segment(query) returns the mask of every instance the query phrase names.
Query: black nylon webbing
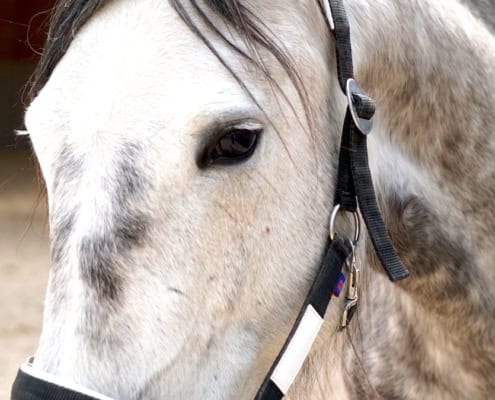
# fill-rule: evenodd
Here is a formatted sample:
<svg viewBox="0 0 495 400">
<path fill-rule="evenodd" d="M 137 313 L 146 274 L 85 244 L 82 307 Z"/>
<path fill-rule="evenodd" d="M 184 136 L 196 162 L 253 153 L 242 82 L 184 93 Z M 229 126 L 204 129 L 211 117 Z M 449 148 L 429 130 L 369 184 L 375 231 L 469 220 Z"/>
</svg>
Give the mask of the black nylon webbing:
<svg viewBox="0 0 495 400">
<path fill-rule="evenodd" d="M 357 126 L 354 118 L 370 121 L 375 113 L 374 102 L 359 90 L 355 89 L 348 95 L 348 83 L 353 77 L 353 64 L 349 25 L 342 0 L 325 0 L 329 2 L 335 29 L 338 75 L 339 84 L 342 90 L 349 98 L 349 106 L 347 110 L 342 134 L 335 202 L 344 211 L 357 212 L 359 207 L 364 219 L 373 244 L 380 260 L 390 279 L 394 281 L 406 278 L 410 274 L 397 255 L 394 248 L 378 207 L 368 162 L 367 145 L 367 137 L 371 124 L 365 129 L 364 124 Z M 284 353 L 299 325 L 308 304 L 316 305 L 319 314 L 323 317 L 331 297 L 331 293 L 343 264 L 352 250 L 345 251 L 345 243 L 337 237 L 330 245 L 323 264 L 287 340 L 270 370 L 254 400 L 280 400 L 285 396 L 270 378 Z"/>
<path fill-rule="evenodd" d="M 11 400 L 95 400 L 95 398 L 85 395 L 37 378 L 25 373 L 21 370 L 19 370 L 11 391 Z"/>
<path fill-rule="evenodd" d="M 340 273 L 346 260 L 352 252 L 350 244 L 340 238 L 337 238 L 331 242 L 326 252 L 323 262 L 311 287 L 304 303 L 288 337 L 271 368 L 257 394 L 254 400 L 279 400 L 283 398 L 283 394 L 271 380 L 271 377 L 281 358 L 285 352 L 295 333 L 308 306 L 311 305 L 323 319 L 329 304 Z"/>
<path fill-rule="evenodd" d="M 359 206 L 375 250 L 379 258 L 391 281 L 396 281 L 404 279 L 409 276 L 409 272 L 397 255 L 377 204 L 372 178 L 369 168 L 367 149 L 367 137 L 358 131 L 353 121 L 351 121 L 352 128 L 349 130 L 352 142 L 351 159 L 352 172 L 354 179 L 354 184 L 359 202 Z"/>
<path fill-rule="evenodd" d="M 354 179 L 352 173 L 351 157 L 352 137 L 349 135 L 343 134 L 341 140 L 338 169 L 336 192 L 334 203 L 339 204 L 342 210 L 352 212 L 356 212 L 358 207 L 357 203 L 356 192 L 354 184 Z M 347 110 L 346 116 L 344 122 L 343 132 L 348 132 L 351 128 L 352 118 L 349 110 Z"/>
<path fill-rule="evenodd" d="M 334 32 L 336 41 L 338 77 L 341 88 L 344 93 L 346 92 L 346 85 L 348 80 L 353 78 L 353 64 L 352 51 L 350 37 L 350 29 L 344 5 L 341 0 L 334 1 L 330 0 L 329 3 L 331 9 L 334 25 Z"/>
<path fill-rule="evenodd" d="M 283 399 L 284 395 L 284 394 L 277 386 L 273 381 L 269 380 L 268 380 L 265 385 L 262 386 L 255 399 L 256 400 L 279 400 Z"/>
<path fill-rule="evenodd" d="M 335 202 L 342 210 L 355 212 L 359 206 L 376 252 L 390 279 L 396 281 L 406 278 L 410 274 L 397 255 L 379 210 L 377 203 L 368 161 L 367 148 L 367 136 L 359 130 L 348 107 L 344 123 L 339 160 L 339 164 Z M 349 26 L 342 0 L 329 0 L 335 27 L 336 46 L 339 83 L 343 91 L 347 95 L 347 81 L 353 78 L 353 68 L 351 42 Z M 373 101 L 362 93 L 352 93 L 349 107 L 353 107 L 359 117 L 368 120 L 372 118 L 375 111 Z"/>
</svg>

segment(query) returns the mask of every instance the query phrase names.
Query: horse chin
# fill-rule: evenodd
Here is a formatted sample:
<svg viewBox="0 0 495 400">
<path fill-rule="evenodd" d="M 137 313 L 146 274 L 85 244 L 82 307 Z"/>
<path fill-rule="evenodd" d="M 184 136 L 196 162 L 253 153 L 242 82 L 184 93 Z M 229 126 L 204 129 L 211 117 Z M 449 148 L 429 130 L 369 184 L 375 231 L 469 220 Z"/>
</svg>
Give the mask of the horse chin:
<svg viewBox="0 0 495 400">
<path fill-rule="evenodd" d="M 55 376 L 67 382 L 84 387 L 115 399 L 175 399 L 179 398 L 196 399 L 227 399 L 236 398 L 250 380 L 251 371 L 258 358 L 261 346 L 259 329 L 235 316 L 245 314 L 244 310 L 232 310 L 228 312 L 210 304 L 200 304 L 192 289 L 179 290 L 168 286 L 175 278 L 171 274 L 164 287 L 160 279 L 146 278 L 147 286 L 139 286 L 140 279 L 136 274 L 133 281 L 126 284 L 119 295 L 120 302 L 113 304 L 111 299 L 101 299 L 97 291 L 69 278 L 60 286 L 60 277 L 52 274 L 45 304 L 45 319 L 39 347 L 32 368 Z M 260 383 L 254 380 L 253 387 Z"/>
<path fill-rule="evenodd" d="M 69 328 L 66 323 L 65 329 L 51 330 L 50 326 L 45 328 L 33 364 L 35 370 L 50 374 L 65 382 L 84 387 L 115 399 L 175 399 L 179 398 L 196 399 L 225 399 L 238 398 L 244 387 L 250 383 L 250 371 L 258 353 L 258 337 L 255 332 L 243 326 L 233 326 L 220 332 L 213 332 L 202 329 L 200 335 L 194 327 L 184 328 L 182 336 L 166 334 L 162 331 L 160 336 L 151 332 L 132 335 L 126 341 L 122 335 L 106 334 L 100 329 L 89 333 L 88 328 L 83 332 L 77 333 L 78 328 Z M 99 338 L 92 337 L 96 331 Z M 160 343 L 156 342 L 157 337 L 161 338 Z"/>
</svg>

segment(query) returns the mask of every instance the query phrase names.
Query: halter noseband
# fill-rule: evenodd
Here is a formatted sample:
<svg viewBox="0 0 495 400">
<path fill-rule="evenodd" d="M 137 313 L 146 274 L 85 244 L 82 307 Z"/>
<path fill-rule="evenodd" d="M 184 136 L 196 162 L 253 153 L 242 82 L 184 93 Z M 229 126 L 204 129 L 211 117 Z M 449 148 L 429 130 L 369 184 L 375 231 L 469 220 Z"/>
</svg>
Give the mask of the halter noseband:
<svg viewBox="0 0 495 400">
<path fill-rule="evenodd" d="M 323 9 L 336 41 L 337 64 L 339 84 L 348 101 L 341 142 L 337 184 L 333 210 L 331 215 L 329 241 L 324 259 L 297 319 L 283 347 L 269 371 L 254 400 L 280 400 L 285 396 L 303 364 L 322 325 L 327 308 L 333 294 L 339 294 L 343 279 L 342 270 L 345 263 L 348 267 L 350 276 L 341 327 L 346 327 L 352 317 L 358 298 L 358 269 L 356 263 L 355 249 L 359 240 L 360 221 L 359 214 L 363 216 L 370 237 L 377 254 L 391 281 L 397 281 L 408 277 L 409 273 L 396 253 L 378 208 L 368 163 L 367 148 L 367 136 L 371 131 L 375 105 L 354 80 L 352 54 L 349 24 L 342 0 L 323 0 Z M 50 375 L 40 373 L 32 368 L 28 362 L 20 369 L 12 390 L 11 400 L 112 400 L 107 397 L 78 386 L 64 384 L 58 379 Z M 355 234 L 352 240 L 340 236 L 335 227 L 336 216 L 342 212 L 352 213 L 355 221 Z"/>
</svg>

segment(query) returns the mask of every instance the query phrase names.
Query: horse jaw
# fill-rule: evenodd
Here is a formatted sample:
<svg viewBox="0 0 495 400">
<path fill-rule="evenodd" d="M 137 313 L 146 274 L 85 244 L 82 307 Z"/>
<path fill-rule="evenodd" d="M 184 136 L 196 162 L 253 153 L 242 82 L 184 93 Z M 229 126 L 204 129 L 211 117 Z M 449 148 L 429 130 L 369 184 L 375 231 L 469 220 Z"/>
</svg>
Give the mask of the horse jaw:
<svg viewBox="0 0 495 400">
<path fill-rule="evenodd" d="M 316 110 L 315 129 L 324 133 L 335 126 L 335 136 L 310 136 L 304 121 L 304 111 L 294 87 L 273 58 L 262 52 L 265 62 L 296 111 L 293 115 L 283 97 L 221 42 L 212 37 L 217 48 L 248 87 L 266 114 L 260 109 L 197 37 L 190 32 L 168 3 L 158 0 L 123 1 L 106 4 L 78 33 L 69 50 L 27 113 L 26 121 L 46 182 L 49 201 L 52 245 L 52 267 L 45 305 L 44 325 L 34 367 L 117 398 L 167 398 L 210 399 L 251 398 L 290 327 L 320 259 L 325 242 L 333 179 L 330 157 L 335 159 L 341 114 L 330 121 L 328 106 L 337 108 L 338 102 L 327 100 L 336 92 L 335 79 L 330 79 L 324 22 L 315 6 L 297 4 L 278 15 L 279 10 L 259 2 L 256 9 L 275 22 L 270 28 L 290 46 Z M 196 157 L 214 126 L 248 118 L 265 127 L 258 149 L 249 161 L 232 167 L 197 168 Z"/>
</svg>

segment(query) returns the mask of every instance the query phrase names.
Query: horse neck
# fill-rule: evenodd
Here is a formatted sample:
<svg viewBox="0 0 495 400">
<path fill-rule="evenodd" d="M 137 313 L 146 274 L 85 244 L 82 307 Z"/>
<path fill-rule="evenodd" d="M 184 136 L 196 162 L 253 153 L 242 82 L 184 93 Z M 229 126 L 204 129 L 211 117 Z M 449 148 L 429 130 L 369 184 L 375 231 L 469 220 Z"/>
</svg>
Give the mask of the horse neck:
<svg viewBox="0 0 495 400">
<path fill-rule="evenodd" d="M 345 333 L 327 332 L 303 373 L 298 387 L 294 388 L 294 396 L 313 390 L 313 398 L 328 398 L 329 393 L 344 398 L 390 398 L 413 399 L 489 398 L 495 391 L 493 376 L 495 369 L 495 285 L 494 250 L 495 214 L 492 207 L 495 190 L 495 124 L 494 37 L 461 4 L 454 1 L 436 1 L 384 0 L 380 1 L 348 0 L 347 7 L 353 41 L 357 79 L 377 102 L 374 133 L 369 139 L 370 163 L 379 202 L 396 248 L 413 275 L 406 283 L 392 284 L 385 277 L 369 243 L 361 247 L 361 261 L 365 284 L 358 315 Z M 307 382 L 319 382 L 312 390 Z"/>
<path fill-rule="evenodd" d="M 491 241 L 495 226 L 495 215 L 490 207 L 495 190 L 495 178 L 493 174 L 495 143 L 494 129 L 495 83 L 493 79 L 495 60 L 495 39 L 481 21 L 474 18 L 469 10 L 456 1 L 425 1 L 390 0 L 375 2 L 360 0 L 349 0 L 348 5 L 355 46 L 358 79 L 378 102 L 377 122 L 374 136 L 370 141 L 373 168 L 378 176 L 378 189 L 384 197 L 399 194 L 403 202 L 414 194 L 421 195 L 440 216 L 448 216 L 444 224 L 458 216 L 464 225 L 462 236 L 472 237 L 476 242 L 477 252 L 495 285 L 495 270 L 491 267 L 495 254 Z M 453 203 L 446 214 L 441 200 Z"/>
</svg>

